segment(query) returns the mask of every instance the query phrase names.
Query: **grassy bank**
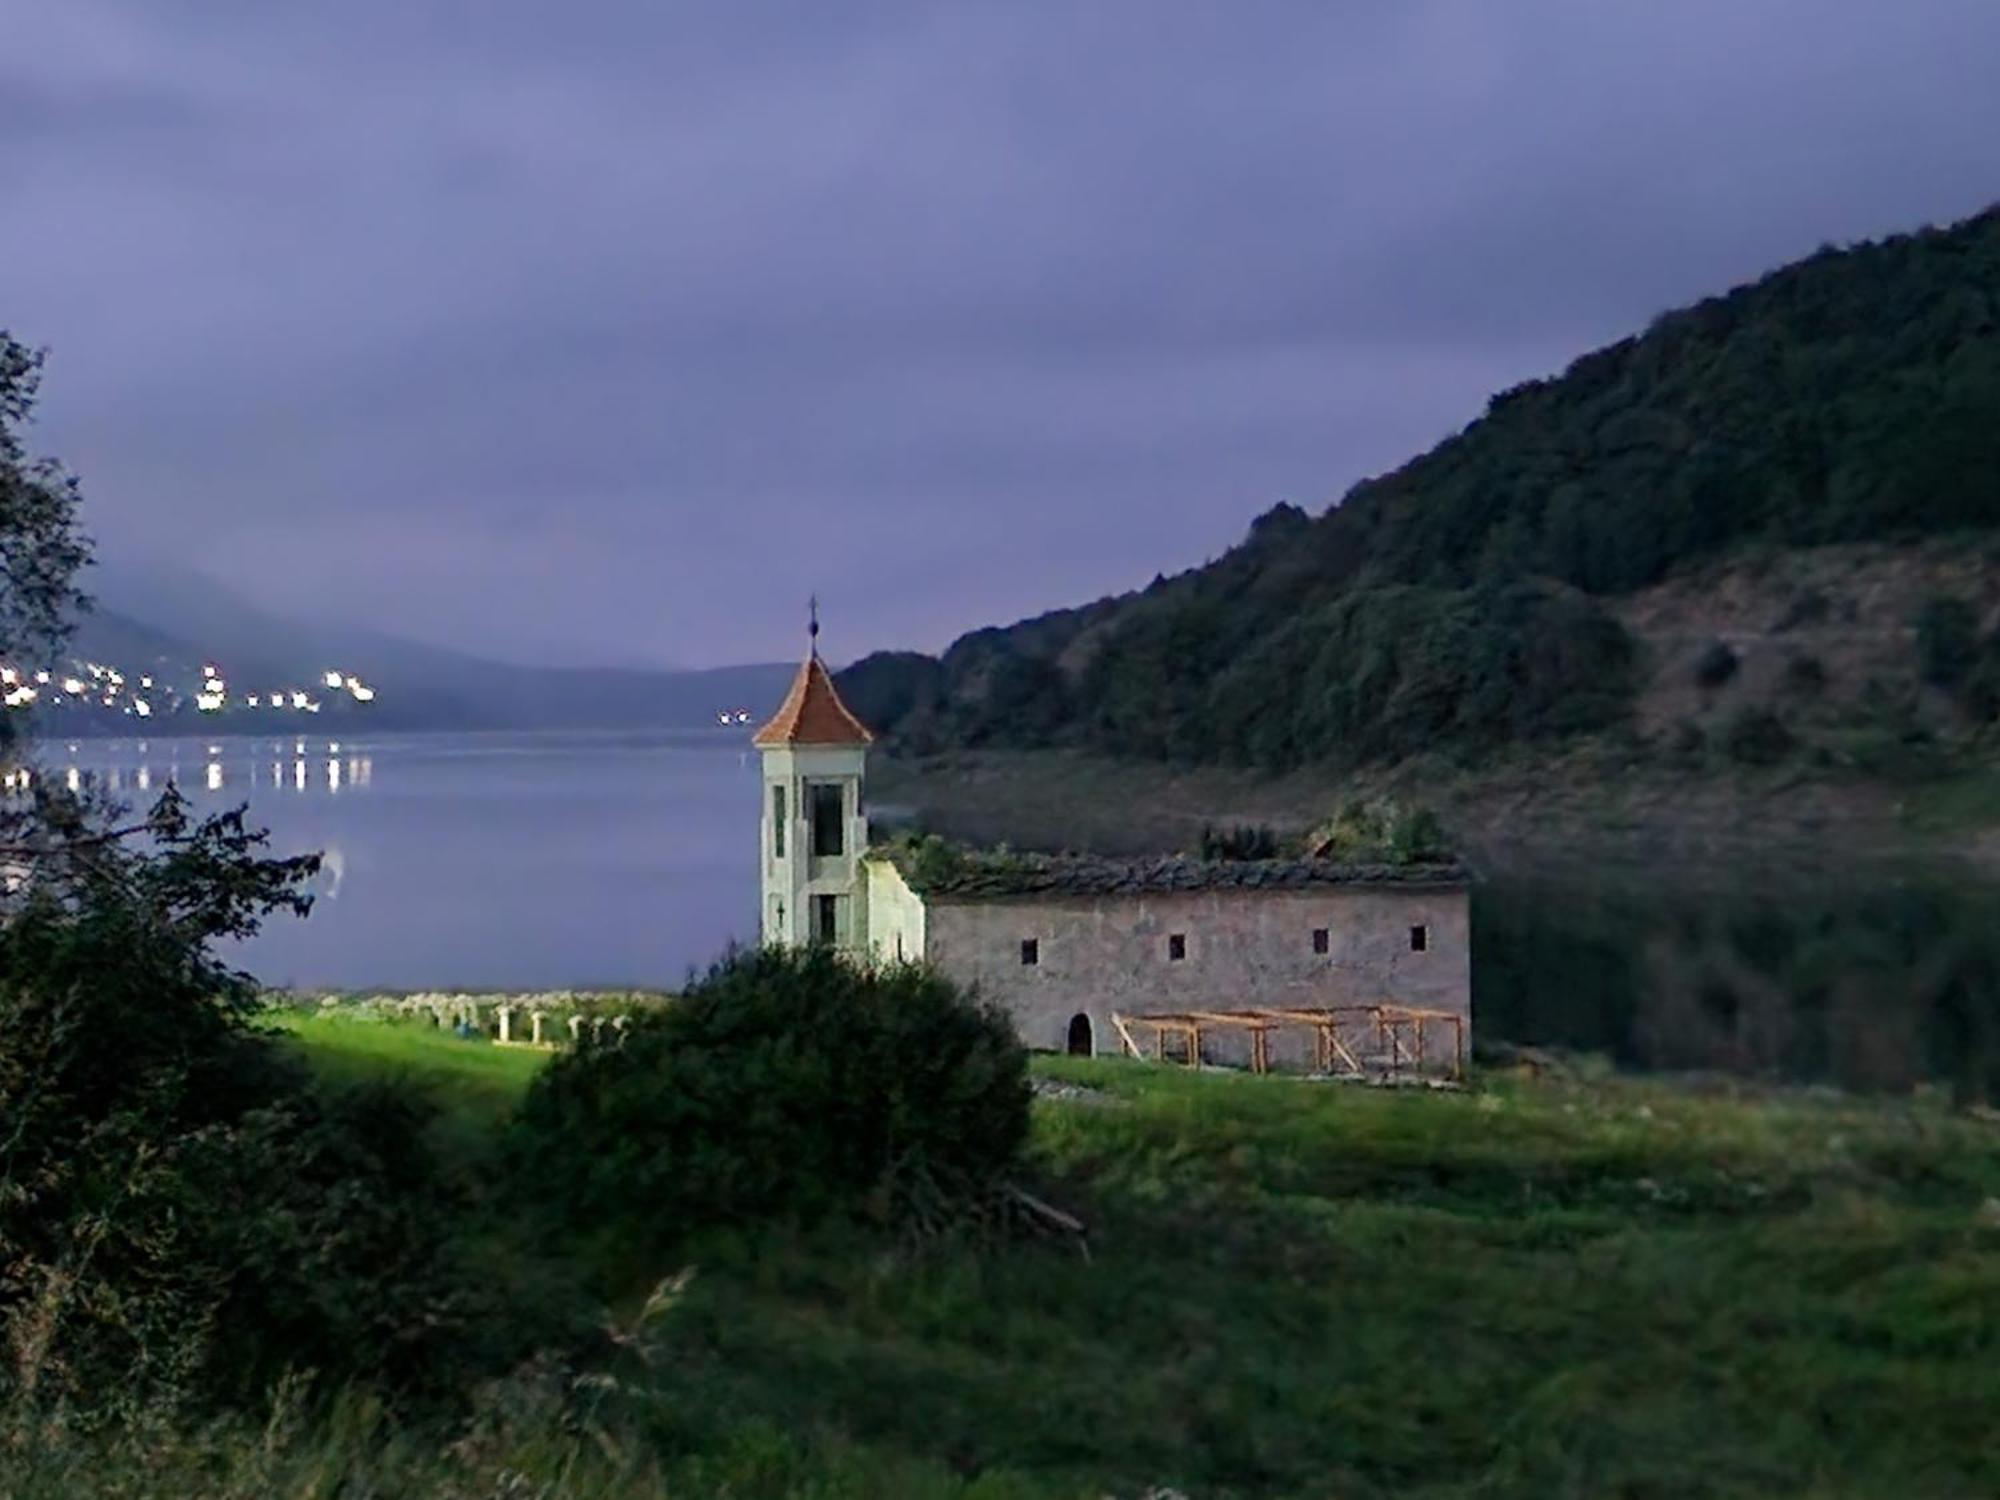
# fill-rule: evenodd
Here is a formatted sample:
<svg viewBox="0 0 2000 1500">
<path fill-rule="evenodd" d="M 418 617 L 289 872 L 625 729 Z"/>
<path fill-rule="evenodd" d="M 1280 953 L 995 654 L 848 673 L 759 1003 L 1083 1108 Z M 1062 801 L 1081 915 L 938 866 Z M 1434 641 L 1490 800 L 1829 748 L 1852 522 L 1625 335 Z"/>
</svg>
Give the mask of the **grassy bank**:
<svg viewBox="0 0 2000 1500">
<path fill-rule="evenodd" d="M 1596 1077 L 1489 1079 L 1467 1094 L 1398 1093 L 1050 1058 L 1037 1071 L 1080 1092 L 1037 1103 L 1034 1186 L 1090 1223 L 1090 1257 L 1053 1243 L 895 1248 L 854 1230 L 710 1237 L 674 1266 L 629 1263 L 591 1226 L 575 1226 L 572 1272 L 613 1309 L 615 1387 L 580 1369 L 532 1370 L 483 1394 L 474 1428 L 457 1438 L 385 1429 L 364 1405 L 257 1433 L 83 1439 L 0 1487 L 17 1495 L 70 1493 L 87 1463 L 92 1494 L 1130 1496 L 1167 1484 L 1193 1495 L 1992 1495 L 2000 1480 L 2000 1129 L 1917 1102 Z M 317 1065 L 352 1078 L 386 1071 L 431 1094 L 504 1210 L 503 1118 L 540 1056 L 458 1040 L 426 1028 L 315 1017 L 289 1023 Z M 690 1267 L 694 1274 L 640 1315 L 645 1292 Z"/>
<path fill-rule="evenodd" d="M 300 1011 L 280 1011 L 274 1024 L 303 1044 L 316 1069 L 335 1080 L 354 1081 L 391 1079 L 425 1091 L 465 1124 L 496 1124 L 508 1113 L 548 1054 L 535 1049 L 462 1041 L 445 1029 L 422 1023 L 366 1020 Z"/>
</svg>

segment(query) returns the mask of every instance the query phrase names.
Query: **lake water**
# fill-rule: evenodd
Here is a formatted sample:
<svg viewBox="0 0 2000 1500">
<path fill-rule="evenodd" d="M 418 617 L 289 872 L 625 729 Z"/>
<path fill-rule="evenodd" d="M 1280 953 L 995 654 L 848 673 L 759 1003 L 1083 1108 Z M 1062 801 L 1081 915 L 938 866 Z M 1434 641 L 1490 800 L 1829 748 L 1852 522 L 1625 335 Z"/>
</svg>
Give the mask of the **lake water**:
<svg viewBox="0 0 2000 1500">
<path fill-rule="evenodd" d="M 676 987 L 733 941 L 755 938 L 759 775 L 743 730 L 719 730 L 638 734 L 532 733 L 175 738 L 43 742 L 40 757 L 47 774 L 96 773 L 134 805 L 145 805 L 172 778 L 200 813 L 248 802 L 253 823 L 269 827 L 276 853 L 324 852 L 313 912 L 304 920 L 278 916 L 242 950 L 241 961 L 268 984 L 302 987 L 499 989 Z"/>
<path fill-rule="evenodd" d="M 201 811 L 247 802 L 280 853 L 324 851 L 311 917 L 274 919 L 240 957 L 266 983 L 304 988 L 491 989 L 673 987 L 756 928 L 759 771 L 742 729 L 678 733 L 409 734 L 331 741 L 324 737 L 45 741 L 45 771 L 100 775 L 130 802 L 145 803 L 172 777 Z M 1975 1097 L 2000 1097 L 2000 893 L 1989 870 L 1868 863 L 1830 849 L 1759 861 L 1486 864 L 1473 896 L 1476 1033 L 1480 1039 L 1600 1051 L 1631 1067 L 1711 1069 L 1894 1089 L 1929 1077 Z"/>
<path fill-rule="evenodd" d="M 1568 867 L 1487 871 L 1473 897 L 1476 1029 L 1482 1037 L 1604 1053 L 1626 1065 L 1647 1069 L 1700 1070 L 1832 1082 L 1851 1088 L 1897 1090 L 1925 1080 L 1946 1083 L 1963 1099 L 2000 1099 L 2000 889 L 1985 866 L 1943 859 L 1869 859 L 1836 847 L 1743 858 L 1644 864 L 1602 860 Z"/>
</svg>

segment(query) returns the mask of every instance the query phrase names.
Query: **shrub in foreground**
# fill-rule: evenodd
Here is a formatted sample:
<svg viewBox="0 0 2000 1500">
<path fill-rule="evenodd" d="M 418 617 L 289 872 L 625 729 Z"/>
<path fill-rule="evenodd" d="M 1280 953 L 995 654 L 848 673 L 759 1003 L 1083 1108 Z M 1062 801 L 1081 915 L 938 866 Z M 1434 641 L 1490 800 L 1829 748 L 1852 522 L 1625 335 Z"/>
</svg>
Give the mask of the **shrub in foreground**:
<svg viewBox="0 0 2000 1500">
<path fill-rule="evenodd" d="M 972 1001 L 933 971 L 908 965 L 873 971 L 824 951 L 766 949 L 731 954 L 663 1011 L 636 1018 L 620 1042 L 565 1053 L 539 1074 L 519 1114 L 519 1148 L 533 1179 L 569 1218 L 625 1224 L 662 1240 L 699 1226 L 854 1212 L 887 1219 L 937 1195 L 964 1200 L 992 1186 L 1010 1170 L 1027 1135 L 1029 1096 L 1024 1053 L 1004 1016 Z"/>
<path fill-rule="evenodd" d="M 138 1410 L 257 1397 L 286 1368 L 400 1386 L 435 1374 L 457 1294 L 440 1230 L 440 1188 L 423 1147 L 420 1111 L 389 1092 L 321 1095 L 298 1065 L 249 1024 L 255 985 L 215 957 L 216 939 L 249 934 L 268 911 L 304 908 L 300 886 L 316 861 L 265 859 L 238 811 L 194 822 L 171 790 L 147 819 L 148 846 L 130 849 L 61 797 L 12 820 L 23 877 L 0 915 L 0 1378 L 15 1422 L 36 1410 L 129 1417 Z"/>
</svg>

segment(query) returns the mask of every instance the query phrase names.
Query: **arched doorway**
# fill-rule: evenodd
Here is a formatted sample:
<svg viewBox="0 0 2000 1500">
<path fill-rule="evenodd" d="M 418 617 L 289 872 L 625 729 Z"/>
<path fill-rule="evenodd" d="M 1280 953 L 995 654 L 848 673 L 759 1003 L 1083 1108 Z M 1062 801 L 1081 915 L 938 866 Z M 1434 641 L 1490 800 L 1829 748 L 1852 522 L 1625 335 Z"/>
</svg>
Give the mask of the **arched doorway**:
<svg viewBox="0 0 2000 1500">
<path fill-rule="evenodd" d="M 1077 1013 L 1068 1024 L 1066 1052 L 1070 1055 L 1083 1056 L 1095 1055 L 1091 1022 L 1087 1014 Z"/>
</svg>

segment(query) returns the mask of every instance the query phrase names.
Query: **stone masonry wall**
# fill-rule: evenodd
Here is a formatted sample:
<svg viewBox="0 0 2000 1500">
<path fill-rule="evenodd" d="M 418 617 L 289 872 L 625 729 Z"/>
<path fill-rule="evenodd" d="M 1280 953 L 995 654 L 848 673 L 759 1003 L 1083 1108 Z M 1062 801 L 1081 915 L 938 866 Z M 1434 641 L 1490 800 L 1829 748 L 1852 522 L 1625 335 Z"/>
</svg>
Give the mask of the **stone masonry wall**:
<svg viewBox="0 0 2000 1500">
<path fill-rule="evenodd" d="M 1470 1022 L 1470 944 L 1467 891 L 1461 886 L 1327 886 L 1298 890 L 1224 890 L 1073 897 L 1046 896 L 926 901 L 926 956 L 943 971 L 1008 1010 L 1027 1046 L 1060 1050 L 1076 1013 L 1089 1016 L 1095 1051 L 1114 1054 L 1120 1047 L 1111 1014 L 1385 1002 L 1451 1011 Z M 1327 929 L 1329 952 L 1313 952 L 1315 928 Z M 1022 963 L 1022 943 L 1031 938 L 1037 945 L 1035 964 Z M 1173 934 L 1183 935 L 1185 958 L 1168 957 Z M 1411 928 L 1425 928 L 1425 951 L 1412 951 Z"/>
</svg>

